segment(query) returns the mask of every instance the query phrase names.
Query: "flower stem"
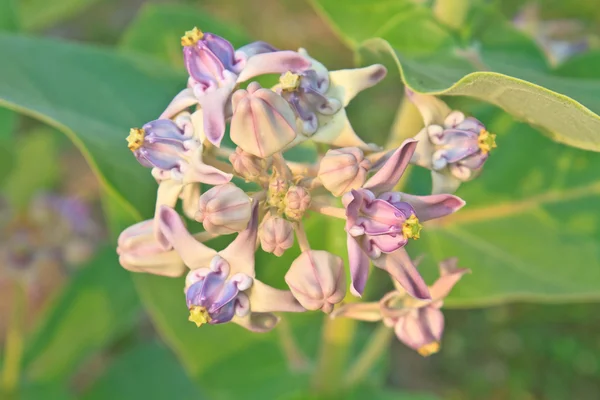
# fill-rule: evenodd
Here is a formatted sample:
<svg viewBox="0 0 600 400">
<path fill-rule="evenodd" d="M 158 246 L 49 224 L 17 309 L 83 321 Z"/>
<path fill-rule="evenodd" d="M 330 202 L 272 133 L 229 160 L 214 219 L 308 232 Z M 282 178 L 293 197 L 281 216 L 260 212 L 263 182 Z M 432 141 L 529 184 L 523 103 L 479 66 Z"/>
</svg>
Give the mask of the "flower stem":
<svg viewBox="0 0 600 400">
<path fill-rule="evenodd" d="M 4 364 L 2 372 L 2 379 L 1 383 L 3 391 L 7 396 L 13 395 L 18 387 L 20 374 L 21 361 L 23 350 L 23 334 L 26 306 L 26 288 L 19 282 L 14 285 L 13 303 L 12 306 L 11 317 L 6 337 L 4 357 Z"/>
<path fill-rule="evenodd" d="M 367 343 L 368 343 L 349 370 L 344 379 L 346 386 L 353 386 L 358 384 L 365 379 L 375 363 L 379 360 L 383 353 L 388 350 L 390 341 L 393 336 L 393 330 L 381 323 L 372 334 Z"/>
<path fill-rule="evenodd" d="M 340 318 L 332 319 L 326 316 L 325 323 L 323 328 L 318 363 L 313 376 L 312 383 L 312 387 L 315 392 L 324 396 L 338 394 L 342 388 L 344 371 L 348 361 L 350 346 L 352 342 L 356 325 L 356 321 L 348 318 Z"/>
<path fill-rule="evenodd" d="M 444 24 L 452 28 L 457 29 L 461 28 L 467 16 L 470 6 L 470 0 L 436 0 L 433 9 L 435 17 Z"/>
<path fill-rule="evenodd" d="M 321 203 L 316 201 L 312 201 L 309 207 L 310 210 L 329 216 L 342 219 L 346 219 L 345 209 L 328 205 L 328 204 Z"/>
<path fill-rule="evenodd" d="M 301 221 L 298 221 L 294 226 L 295 231 L 297 240 L 300 248 L 302 252 L 310 251 L 310 245 L 307 237 L 306 232 Z"/>
<path fill-rule="evenodd" d="M 289 367 L 293 371 L 303 371 L 307 369 L 309 365 L 309 362 L 306 357 L 302 352 L 295 340 L 289 322 L 284 315 L 281 319 L 276 330 L 278 334 L 280 344 L 288 362 Z"/>
</svg>

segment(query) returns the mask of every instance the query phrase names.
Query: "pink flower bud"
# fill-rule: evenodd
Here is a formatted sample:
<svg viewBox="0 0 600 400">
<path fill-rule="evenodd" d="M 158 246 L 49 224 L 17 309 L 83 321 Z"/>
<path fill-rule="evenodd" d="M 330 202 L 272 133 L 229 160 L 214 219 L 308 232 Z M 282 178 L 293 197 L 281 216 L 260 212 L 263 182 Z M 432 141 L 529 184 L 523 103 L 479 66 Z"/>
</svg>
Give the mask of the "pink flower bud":
<svg viewBox="0 0 600 400">
<path fill-rule="evenodd" d="M 318 177 L 326 189 L 336 196 L 340 196 L 353 189 L 360 188 L 364 183 L 366 179 L 367 173 L 371 165 L 370 161 L 364 158 L 363 152 L 358 148 L 352 147 L 333 150 L 329 150 L 321 161 L 318 173 Z"/>
<path fill-rule="evenodd" d="M 294 296 L 302 306 L 308 310 L 316 310 L 321 309 L 324 313 L 329 313 L 333 310 L 333 306 L 343 300 L 346 292 L 346 285 L 344 268 L 342 259 L 326 251 L 318 250 L 304 251 L 292 264 L 285 277 L 285 280 Z"/>
<path fill-rule="evenodd" d="M 279 257 L 288 249 L 294 245 L 294 236 L 292 223 L 280 217 L 269 214 L 264 219 L 258 232 L 262 249 L 266 252 L 272 253 Z"/>
<path fill-rule="evenodd" d="M 229 159 L 236 173 L 247 181 L 256 181 L 265 175 L 271 163 L 271 159 L 268 160 L 259 158 L 237 147 L 235 153 L 230 155 Z"/>
<path fill-rule="evenodd" d="M 173 277 L 182 275 L 186 268 L 181 258 L 175 250 L 165 251 L 159 243 L 153 230 L 154 220 L 147 220 L 131 226 L 124 230 L 119 237 L 117 250 L 120 264 L 126 269 L 135 272 L 144 272 Z"/>
<path fill-rule="evenodd" d="M 288 190 L 285 197 L 285 213 L 288 218 L 295 220 L 300 220 L 306 210 L 309 206 L 311 201 L 311 197 L 309 192 L 306 188 L 299 186 L 291 186 Z"/>
<path fill-rule="evenodd" d="M 265 158 L 281 150 L 296 138 L 296 123 L 294 113 L 287 101 L 271 90 L 262 88 L 257 82 L 252 82 L 246 90 L 241 89 L 234 93 L 232 98 L 233 112 L 231 123 L 230 137 L 234 143 L 245 151 L 258 157 Z"/>
<path fill-rule="evenodd" d="M 251 216 L 251 204 L 250 199 L 243 190 L 230 183 L 222 185 L 215 186 L 200 196 L 199 207 L 195 215 L 194 219 L 199 222 L 203 223 L 204 227 L 208 232 L 218 235 L 229 234 L 246 229 Z"/>
</svg>

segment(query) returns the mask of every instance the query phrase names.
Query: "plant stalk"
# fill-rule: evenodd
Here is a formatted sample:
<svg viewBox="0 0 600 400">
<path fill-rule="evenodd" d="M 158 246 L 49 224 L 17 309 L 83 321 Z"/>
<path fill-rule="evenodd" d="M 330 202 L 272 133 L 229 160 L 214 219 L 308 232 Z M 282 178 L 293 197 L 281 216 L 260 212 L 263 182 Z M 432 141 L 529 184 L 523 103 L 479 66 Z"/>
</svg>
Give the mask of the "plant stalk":
<svg viewBox="0 0 600 400">
<path fill-rule="evenodd" d="M 380 359 L 384 352 L 388 350 L 390 342 L 393 336 L 393 330 L 381 323 L 379 325 L 371 335 L 367 343 L 367 345 L 359 355 L 354 363 L 350 368 L 344 379 L 346 386 L 354 386 L 364 381 L 376 362 Z"/>
<path fill-rule="evenodd" d="M 23 355 L 23 335 L 27 302 L 27 296 L 25 286 L 20 282 L 16 282 L 14 286 L 13 301 L 10 320 L 5 343 L 4 361 L 1 379 L 1 383 L 4 394 L 9 397 L 15 394 L 19 384 L 22 355 Z"/>
</svg>

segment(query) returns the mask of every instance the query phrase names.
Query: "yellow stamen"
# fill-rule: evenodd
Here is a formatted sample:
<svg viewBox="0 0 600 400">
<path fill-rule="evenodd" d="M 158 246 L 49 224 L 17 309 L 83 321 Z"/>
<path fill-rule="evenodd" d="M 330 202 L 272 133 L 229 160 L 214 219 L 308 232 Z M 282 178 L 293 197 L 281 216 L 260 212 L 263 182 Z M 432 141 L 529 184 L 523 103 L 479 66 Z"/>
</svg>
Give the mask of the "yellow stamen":
<svg viewBox="0 0 600 400">
<path fill-rule="evenodd" d="M 405 221 L 402 228 L 402 232 L 405 237 L 409 239 L 415 239 L 415 240 L 420 238 L 420 232 L 423 226 L 419 222 L 418 218 L 413 214 Z"/>
<path fill-rule="evenodd" d="M 496 135 L 489 133 L 486 129 L 482 129 L 479 134 L 478 141 L 478 145 L 483 153 L 489 153 L 493 149 L 497 147 L 496 140 L 495 142 Z"/>
<path fill-rule="evenodd" d="M 128 148 L 132 151 L 134 151 L 138 149 L 143 145 L 145 134 L 145 130 L 141 128 L 132 128 L 130 131 L 129 135 L 126 139 L 128 143 Z"/>
<path fill-rule="evenodd" d="M 195 26 L 192 30 L 188 31 L 185 32 L 184 36 L 181 37 L 181 42 L 182 46 L 191 46 L 195 44 L 200 40 L 203 38 L 204 34 L 201 30 L 196 27 Z"/>
<path fill-rule="evenodd" d="M 280 77 L 280 81 L 281 87 L 283 91 L 293 91 L 297 89 L 298 89 L 300 82 L 301 77 L 297 74 L 292 73 L 291 71 L 287 71 L 284 75 Z"/>
<path fill-rule="evenodd" d="M 201 306 L 191 306 L 190 309 L 190 314 L 188 320 L 195 323 L 199 327 L 206 323 L 210 323 L 212 319 L 208 312 L 206 308 Z"/>
<path fill-rule="evenodd" d="M 440 346 L 439 342 L 432 342 L 430 343 L 425 345 L 421 347 L 417 350 L 420 355 L 424 357 L 426 357 L 436 353 L 440 350 Z"/>
</svg>

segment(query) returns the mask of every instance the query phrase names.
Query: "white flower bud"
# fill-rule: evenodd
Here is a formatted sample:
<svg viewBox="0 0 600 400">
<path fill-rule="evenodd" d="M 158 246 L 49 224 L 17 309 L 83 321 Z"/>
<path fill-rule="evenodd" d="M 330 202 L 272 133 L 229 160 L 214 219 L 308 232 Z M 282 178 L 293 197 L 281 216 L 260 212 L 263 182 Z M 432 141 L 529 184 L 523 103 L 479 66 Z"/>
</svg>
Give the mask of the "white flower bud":
<svg viewBox="0 0 600 400">
<path fill-rule="evenodd" d="M 285 277 L 285 280 L 294 296 L 302 306 L 308 310 L 316 310 L 320 309 L 326 313 L 330 313 L 333 309 L 334 304 L 341 302 L 345 296 L 346 290 L 346 285 L 344 268 L 342 259 L 326 251 L 318 250 L 304 251 L 292 264 Z"/>
<path fill-rule="evenodd" d="M 294 220 L 300 220 L 305 212 L 309 206 L 311 201 L 311 197 L 309 192 L 306 188 L 299 186 L 293 186 L 288 189 L 284 200 L 285 204 L 285 209 L 284 211 L 287 217 Z"/>
<path fill-rule="evenodd" d="M 265 216 L 258 233 L 262 249 L 266 252 L 272 253 L 279 257 L 288 249 L 294 245 L 294 233 L 292 223 L 278 216 L 274 216 L 270 214 Z"/>
<path fill-rule="evenodd" d="M 194 218 L 197 221 L 203 223 L 205 230 L 216 235 L 230 234 L 244 230 L 247 226 L 251 216 L 251 203 L 250 199 L 245 192 L 231 183 L 228 183 L 223 185 L 215 186 L 200 196 L 199 206 Z"/>
<path fill-rule="evenodd" d="M 350 147 L 333 150 L 329 150 L 321 161 L 319 166 L 318 177 L 326 189 L 330 191 L 333 195 L 338 197 L 351 190 L 359 188 L 363 185 L 366 179 L 367 173 L 371 165 L 370 161 L 364 158 L 363 151 L 356 147 Z"/>
<path fill-rule="evenodd" d="M 247 181 L 258 181 L 263 175 L 264 177 L 271 163 L 271 159 L 262 159 L 242 150 L 241 148 L 237 147 L 235 153 L 230 155 L 229 159 L 236 173 Z"/>
</svg>

